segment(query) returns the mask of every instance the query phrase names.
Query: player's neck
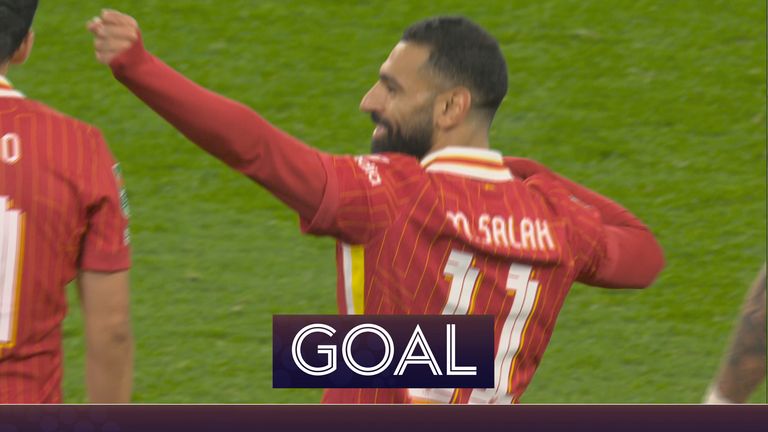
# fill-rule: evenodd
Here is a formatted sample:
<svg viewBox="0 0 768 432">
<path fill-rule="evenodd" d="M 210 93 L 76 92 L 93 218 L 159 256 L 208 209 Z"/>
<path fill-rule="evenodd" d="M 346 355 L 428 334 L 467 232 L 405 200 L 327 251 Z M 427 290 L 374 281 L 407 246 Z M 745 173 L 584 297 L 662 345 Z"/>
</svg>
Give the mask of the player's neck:
<svg viewBox="0 0 768 432">
<path fill-rule="evenodd" d="M 467 124 L 448 130 L 435 130 L 434 143 L 429 153 L 440 150 L 447 147 L 469 147 L 473 148 L 486 149 L 490 148 L 489 141 L 488 130 L 487 126 L 477 123 Z"/>
<path fill-rule="evenodd" d="M 9 62 L 4 62 L 6 63 L 0 64 L 0 76 L 6 77 L 8 73 L 9 69 Z"/>
</svg>

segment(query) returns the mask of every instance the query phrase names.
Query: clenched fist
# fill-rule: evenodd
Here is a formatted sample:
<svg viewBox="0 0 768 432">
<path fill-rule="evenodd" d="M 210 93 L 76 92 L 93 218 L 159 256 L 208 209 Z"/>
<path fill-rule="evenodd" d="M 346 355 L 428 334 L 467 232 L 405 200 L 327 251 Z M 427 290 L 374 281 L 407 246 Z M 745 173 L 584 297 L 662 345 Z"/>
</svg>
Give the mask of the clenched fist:
<svg viewBox="0 0 768 432">
<path fill-rule="evenodd" d="M 118 55 L 132 46 L 139 38 L 139 29 L 137 21 L 131 16 L 112 10 L 106 9 L 102 11 L 101 15 L 90 20 L 87 24 L 87 28 L 94 36 L 94 44 L 96 56 L 99 62 L 107 65 Z"/>
</svg>

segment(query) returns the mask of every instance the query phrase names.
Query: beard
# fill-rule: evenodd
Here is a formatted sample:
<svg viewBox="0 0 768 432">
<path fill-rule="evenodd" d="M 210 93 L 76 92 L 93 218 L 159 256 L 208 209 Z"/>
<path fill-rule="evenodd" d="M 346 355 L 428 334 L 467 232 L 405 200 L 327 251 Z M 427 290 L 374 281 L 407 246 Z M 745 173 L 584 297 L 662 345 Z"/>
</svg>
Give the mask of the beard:
<svg viewBox="0 0 768 432">
<path fill-rule="evenodd" d="M 399 128 L 394 127 L 391 123 L 383 119 L 376 113 L 371 113 L 372 120 L 380 127 L 385 127 L 386 133 L 384 136 L 372 139 L 371 144 L 371 153 L 375 154 L 385 152 L 390 152 L 401 153 L 413 156 L 420 160 L 429 152 L 432 146 L 432 139 L 434 130 L 431 115 L 431 110 L 425 109 L 415 115 L 417 116 L 409 124 L 405 124 Z"/>
</svg>

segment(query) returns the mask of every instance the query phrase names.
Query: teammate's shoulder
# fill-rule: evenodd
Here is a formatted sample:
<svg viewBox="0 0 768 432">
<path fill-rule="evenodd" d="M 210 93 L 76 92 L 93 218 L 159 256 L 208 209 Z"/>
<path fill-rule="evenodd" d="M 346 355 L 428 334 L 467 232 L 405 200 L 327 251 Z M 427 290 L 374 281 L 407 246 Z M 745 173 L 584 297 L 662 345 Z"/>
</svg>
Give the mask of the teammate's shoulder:
<svg viewBox="0 0 768 432">
<path fill-rule="evenodd" d="M 84 121 L 62 112 L 40 101 L 32 99 L 23 99 L 19 108 L 27 113 L 59 122 L 75 132 L 86 133 L 101 133 L 96 127 Z"/>
</svg>

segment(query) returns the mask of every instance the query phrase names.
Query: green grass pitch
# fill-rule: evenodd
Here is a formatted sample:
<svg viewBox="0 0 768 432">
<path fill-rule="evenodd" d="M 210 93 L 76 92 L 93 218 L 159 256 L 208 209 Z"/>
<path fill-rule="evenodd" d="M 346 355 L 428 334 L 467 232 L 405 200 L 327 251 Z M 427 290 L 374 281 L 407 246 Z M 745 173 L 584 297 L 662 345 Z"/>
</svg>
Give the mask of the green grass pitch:
<svg viewBox="0 0 768 432">
<path fill-rule="evenodd" d="M 147 47 L 187 76 L 216 91 L 247 103 L 283 129 L 322 149 L 342 153 L 366 153 L 372 125 L 357 109 L 360 98 L 375 80 L 379 66 L 408 23 L 436 14 L 465 14 L 487 27 L 500 41 L 509 63 L 510 91 L 493 127 L 492 145 L 506 154 L 532 157 L 624 204 L 650 225 L 665 248 L 668 267 L 654 286 L 644 291 L 613 291 L 575 286 L 561 314 L 550 347 L 522 402 L 532 403 L 698 403 L 718 365 L 746 289 L 766 257 L 766 5 L 756 0 L 621 0 L 353 1 L 75 0 L 64 2 L 43 0 L 36 21 L 37 45 L 28 64 L 9 73 L 15 85 L 28 95 L 100 127 L 122 165 L 131 201 L 134 256 L 132 302 L 136 350 L 135 401 L 168 403 L 278 403 L 319 401 L 320 391 L 271 389 L 271 315 L 278 313 L 335 313 L 335 266 L 332 240 L 300 236 L 295 215 L 269 194 L 193 146 L 125 90 L 94 60 L 85 21 L 107 6 L 133 14 L 141 24 Z M 65 401 L 84 402 L 82 324 L 76 297 L 70 287 L 71 312 L 65 323 Z M 767 402 L 763 384 L 750 401 Z"/>
</svg>

